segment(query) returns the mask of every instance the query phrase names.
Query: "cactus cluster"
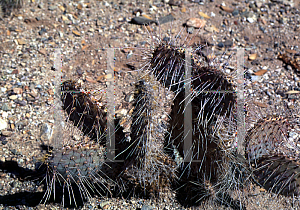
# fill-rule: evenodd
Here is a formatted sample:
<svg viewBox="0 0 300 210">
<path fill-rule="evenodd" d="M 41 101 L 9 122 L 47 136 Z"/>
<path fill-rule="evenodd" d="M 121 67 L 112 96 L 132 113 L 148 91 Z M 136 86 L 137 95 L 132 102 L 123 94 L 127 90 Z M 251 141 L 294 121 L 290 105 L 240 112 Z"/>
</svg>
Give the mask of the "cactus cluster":
<svg viewBox="0 0 300 210">
<path fill-rule="evenodd" d="M 68 120 L 78 127 L 89 140 L 72 145 L 65 145 L 61 148 L 52 151 L 44 162 L 47 167 L 47 192 L 45 196 L 45 200 L 49 199 L 58 183 L 62 186 L 69 198 L 74 200 L 72 186 L 76 186 L 83 200 L 88 200 L 92 192 L 101 195 L 113 195 L 158 196 L 167 189 L 175 190 L 178 201 L 185 206 L 200 205 L 202 201 L 209 199 L 217 203 L 236 209 L 246 209 L 241 199 L 232 198 L 231 191 L 242 189 L 250 180 L 268 190 L 286 195 L 298 195 L 299 191 L 298 154 L 297 140 L 294 133 L 299 133 L 299 128 L 293 124 L 300 122 L 294 117 L 267 118 L 257 122 L 255 126 L 246 133 L 245 155 L 238 154 L 234 146 L 236 127 L 236 104 L 235 85 L 223 71 L 205 61 L 195 53 L 199 48 L 188 54 L 185 49 L 174 45 L 170 42 L 166 43 L 161 42 L 152 50 L 147 63 L 140 71 L 144 73 L 140 80 L 136 82 L 131 117 L 131 131 L 130 138 L 126 138 L 120 125 L 120 119 L 115 119 L 115 148 L 116 159 L 108 161 L 104 151 L 106 146 L 107 126 L 105 103 L 95 100 L 90 94 L 85 92 L 76 82 L 69 80 L 62 83 L 62 94 L 63 108 L 68 115 Z M 169 112 L 164 109 L 163 104 L 169 104 L 162 92 L 173 95 Z M 191 72 L 191 78 L 185 77 L 187 65 Z M 190 120 L 191 126 L 188 131 L 185 122 L 186 117 Z M 186 88 L 190 87 L 189 96 Z M 187 112 L 189 105 L 191 113 Z M 191 145 L 187 149 L 186 144 Z"/>
<path fill-rule="evenodd" d="M 10 15 L 14 9 L 20 9 L 24 4 L 24 0 L 1 0 L 0 7 L 0 18 L 1 18 L 6 15 Z"/>
</svg>

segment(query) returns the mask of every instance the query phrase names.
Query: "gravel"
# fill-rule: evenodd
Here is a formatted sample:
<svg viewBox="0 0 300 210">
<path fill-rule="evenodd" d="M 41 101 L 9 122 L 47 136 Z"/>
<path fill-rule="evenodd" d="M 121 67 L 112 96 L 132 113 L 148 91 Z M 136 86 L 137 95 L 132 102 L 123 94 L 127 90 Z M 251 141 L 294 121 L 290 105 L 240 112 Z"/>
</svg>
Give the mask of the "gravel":
<svg viewBox="0 0 300 210">
<path fill-rule="evenodd" d="M 188 33 L 192 34 L 185 43 L 212 43 L 204 49 L 219 55 L 217 61 L 228 60 L 221 55 L 232 56 L 229 66 L 235 66 L 235 52 L 232 48 L 243 47 L 247 59 L 249 54 L 258 54 L 255 62 L 245 59 L 245 68 L 248 76 L 245 80 L 245 95 L 246 101 L 254 100 L 267 105 L 267 108 L 256 106 L 253 110 L 250 127 L 264 114 L 284 112 L 283 101 L 295 108 L 300 107 L 299 100 L 300 93 L 290 97 L 286 92 L 300 89 L 299 74 L 290 66 L 286 66 L 277 57 L 279 53 L 287 53 L 290 57 L 299 61 L 300 49 L 300 5 L 296 0 L 274 1 L 276 0 L 236 1 L 230 0 L 223 4 L 221 0 L 207 1 L 129 1 L 125 0 L 117 2 L 91 0 L 87 1 L 59 1 L 33 0 L 24 1 L 25 5 L 20 9 L 14 10 L 13 14 L 0 20 L 0 54 L 1 58 L 0 69 L 0 131 L 1 135 L 0 158 L 0 208 L 19 209 L 46 209 L 63 208 L 57 203 L 42 204 L 34 201 L 33 207 L 29 201 L 32 197 L 22 192 L 38 193 L 43 196 L 42 187 L 33 181 L 23 181 L 18 178 L 20 174 L 13 170 L 6 170 L 2 163 L 6 161 L 13 161 L 26 170 L 33 170 L 37 161 L 45 155 L 40 145 L 51 145 L 50 134 L 54 122 L 52 107 L 55 90 L 54 79 L 58 72 L 53 68 L 55 48 L 62 48 L 62 79 L 80 80 L 86 89 L 96 90 L 95 97 L 101 97 L 105 89 L 106 52 L 107 47 L 115 47 L 116 99 L 116 111 L 129 107 L 124 98 L 132 92 L 133 85 L 142 73 L 129 69 L 130 64 L 136 68 L 141 55 L 141 47 L 149 47 L 153 44 L 151 36 L 156 33 L 160 39 L 177 36 L 178 40 L 184 41 Z M 94 197 L 90 203 L 86 203 L 83 209 L 191 209 L 182 207 L 176 200 L 173 191 L 154 199 L 132 198 L 128 199 Z M 245 193 L 247 209 L 288 209 L 297 207 L 299 200 L 279 196 L 275 200 L 273 194 L 267 193 L 257 186 L 249 186 L 249 190 Z M 187 32 L 183 26 L 189 18 L 203 18 L 197 13 L 201 11 L 211 17 L 206 20 L 206 26 L 212 30 L 196 29 L 189 27 Z M 209 202 L 201 204 L 199 208 L 212 209 L 221 209 L 226 208 Z M 260 76 L 254 74 L 261 69 L 267 69 L 266 73 Z M 146 27 L 139 25 L 139 21 L 147 21 L 150 25 Z M 160 27 L 156 25 L 158 19 L 163 23 Z M 290 133 L 291 139 L 299 134 Z M 140 16 L 135 15 L 138 8 Z M 221 9 L 221 4 L 228 9 Z M 168 22 L 174 18 L 174 22 Z"/>
</svg>

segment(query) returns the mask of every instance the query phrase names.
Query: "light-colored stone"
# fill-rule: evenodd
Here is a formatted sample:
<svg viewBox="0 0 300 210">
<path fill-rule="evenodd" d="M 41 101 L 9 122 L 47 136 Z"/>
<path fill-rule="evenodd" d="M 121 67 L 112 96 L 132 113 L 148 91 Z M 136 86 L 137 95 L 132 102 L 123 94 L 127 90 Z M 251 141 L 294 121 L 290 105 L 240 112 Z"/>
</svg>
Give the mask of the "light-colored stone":
<svg viewBox="0 0 300 210">
<path fill-rule="evenodd" d="M 190 18 L 186 23 L 187 26 L 190 26 L 196 28 L 203 28 L 205 26 L 206 22 L 204 19 L 194 18 Z"/>
<path fill-rule="evenodd" d="M 6 120 L 5 120 L 1 118 L 0 119 L 0 130 L 2 130 L 6 129 L 8 125 Z"/>
</svg>

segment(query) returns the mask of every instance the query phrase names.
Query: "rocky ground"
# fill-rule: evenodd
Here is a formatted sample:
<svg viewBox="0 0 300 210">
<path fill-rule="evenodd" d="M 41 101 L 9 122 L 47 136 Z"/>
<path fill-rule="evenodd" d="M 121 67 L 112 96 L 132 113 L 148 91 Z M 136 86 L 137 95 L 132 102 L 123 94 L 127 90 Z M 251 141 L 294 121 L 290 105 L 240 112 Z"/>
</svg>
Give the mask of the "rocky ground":
<svg viewBox="0 0 300 210">
<path fill-rule="evenodd" d="M 91 90 L 96 90 L 94 94 L 96 98 L 105 92 L 105 77 L 107 48 L 115 48 L 116 99 L 116 111 L 121 113 L 128 112 L 128 103 L 124 102 L 131 94 L 133 85 L 143 72 L 133 71 L 131 67 L 137 67 L 140 54 L 155 44 L 154 35 L 165 40 L 177 36 L 177 40 L 189 46 L 200 44 L 206 46 L 204 52 L 208 57 L 212 51 L 219 60 L 230 60 L 231 72 L 235 69 L 235 48 L 244 48 L 245 68 L 245 97 L 255 101 L 256 111 L 263 113 L 286 110 L 279 104 L 284 100 L 290 110 L 299 107 L 300 75 L 299 61 L 300 57 L 300 3 L 296 0 L 269 0 L 243 1 L 231 0 L 223 2 L 219 0 L 169 1 L 154 0 L 126 1 L 67 0 L 62 2 L 54 0 L 24 0 L 23 8 L 16 9 L 9 15 L 5 15 L 0 22 L 0 54 L 1 58 L 0 71 L 0 128 L 1 132 L 0 141 L 0 209 L 50 209 L 63 208 L 58 204 L 41 204 L 37 201 L 32 201 L 32 196 L 38 199 L 42 194 L 42 187 L 31 181 L 23 181 L 18 178 L 20 172 L 6 162 L 17 163 L 19 167 L 33 170 L 36 164 L 44 155 L 40 145 L 50 145 L 50 132 L 53 125 L 53 104 L 55 89 L 55 78 L 59 73 L 54 67 L 54 50 L 60 48 L 62 53 L 62 79 L 80 80 L 84 87 Z M 89 209 L 186 209 L 175 201 L 174 193 L 170 192 L 156 200 L 133 198 L 129 199 L 113 198 L 95 198 L 83 207 Z M 249 186 L 242 197 L 247 209 L 299 209 L 299 198 L 288 198 L 268 193 L 256 186 Z M 226 207 L 210 203 L 201 205 L 198 209 L 222 209 Z M 282 60 L 278 59 L 278 53 L 285 53 L 294 63 L 286 59 Z M 175 19 L 164 24 L 162 17 L 171 16 Z M 149 27 L 142 26 L 143 21 L 150 22 Z M 157 19 L 163 24 L 157 26 Z M 190 18 L 198 18 L 191 21 L 186 21 Z M 197 30 L 197 25 L 203 26 Z"/>
</svg>

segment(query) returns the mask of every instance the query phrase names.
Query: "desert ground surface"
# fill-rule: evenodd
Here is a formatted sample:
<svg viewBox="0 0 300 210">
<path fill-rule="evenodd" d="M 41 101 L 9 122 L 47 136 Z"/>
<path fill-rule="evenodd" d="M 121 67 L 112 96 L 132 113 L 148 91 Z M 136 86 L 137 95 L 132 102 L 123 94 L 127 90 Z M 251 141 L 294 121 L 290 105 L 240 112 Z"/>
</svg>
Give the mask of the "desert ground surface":
<svg viewBox="0 0 300 210">
<path fill-rule="evenodd" d="M 51 145 L 51 130 L 54 125 L 55 99 L 55 86 L 60 75 L 63 80 L 72 79 L 80 82 L 86 89 L 95 91 L 94 98 L 100 98 L 105 91 L 105 78 L 107 67 L 107 50 L 114 48 L 115 74 L 115 112 L 131 108 L 126 101 L 143 72 L 133 70 L 142 65 L 141 55 L 158 43 L 156 38 L 163 40 L 173 39 L 188 46 L 203 45 L 203 53 L 207 56 L 211 54 L 217 57 L 215 63 L 228 61 L 232 71 L 236 68 L 236 48 L 244 48 L 245 90 L 245 98 L 255 100 L 255 104 L 249 124 L 253 123 L 266 113 L 284 114 L 287 109 L 293 111 L 299 110 L 300 72 L 300 4 L 298 0 L 230 0 L 226 1 L 216 0 L 196 0 L 192 1 L 162 0 L 137 1 L 69 0 L 64 1 L 50 0 L 24 0 L 23 6 L 3 15 L 0 21 L 0 89 L 0 209 L 63 209 L 62 204 L 53 202 L 40 204 L 43 193 L 43 187 L 33 180 L 29 181 L 22 180 L 22 170 L 35 170 L 37 162 L 45 156 L 45 151 L 41 150 L 41 145 Z M 126 198 L 116 197 L 110 198 L 94 196 L 91 201 L 84 204 L 83 209 L 231 209 L 210 201 L 204 202 L 194 207 L 184 207 L 176 200 L 174 192 L 170 191 L 155 199 L 148 199 L 136 197 Z M 247 209 L 299 209 L 299 198 L 275 195 L 253 184 L 247 186 L 234 196 L 241 199 Z M 55 52 L 58 48 L 61 52 L 62 72 L 55 70 Z M 278 59 L 278 53 L 283 53 L 293 60 L 298 62 L 298 66 Z M 196 23 L 186 23 L 191 18 L 197 18 Z M 171 17 L 172 21 L 164 22 L 162 17 Z M 152 19 L 146 28 L 141 21 L 148 21 Z M 5 1 L 1 1 L 3 6 L 5 12 Z M 197 23 L 202 27 L 197 29 Z"/>
</svg>

